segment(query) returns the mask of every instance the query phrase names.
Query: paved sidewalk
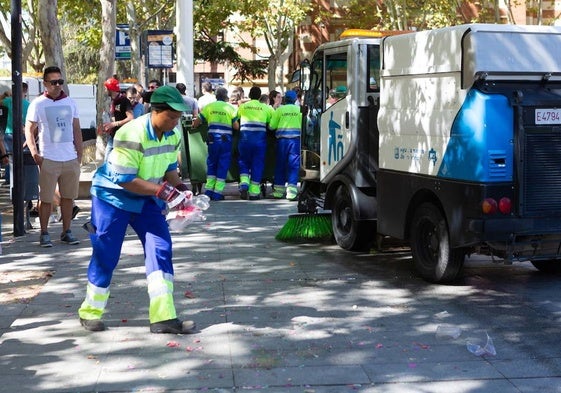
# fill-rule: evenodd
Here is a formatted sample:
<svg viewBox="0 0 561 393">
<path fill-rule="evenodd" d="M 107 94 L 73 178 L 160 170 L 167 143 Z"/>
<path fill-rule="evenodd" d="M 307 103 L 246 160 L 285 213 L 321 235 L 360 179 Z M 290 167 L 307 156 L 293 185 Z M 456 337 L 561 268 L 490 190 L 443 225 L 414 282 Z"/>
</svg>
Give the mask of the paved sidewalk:
<svg viewBox="0 0 561 393">
<path fill-rule="evenodd" d="M 431 286 L 412 275 L 408 252 L 396 252 L 387 256 L 347 253 L 335 246 L 295 245 L 277 242 L 273 237 L 295 210 L 295 203 L 267 200 L 253 202 L 236 200 L 234 191 L 226 201 L 212 203 L 205 222 L 190 225 L 183 233 L 173 233 L 176 305 L 181 318 L 197 321 L 198 333 L 180 336 L 150 334 L 147 317 L 148 299 L 140 244 L 132 231 L 123 248 L 121 261 L 114 276 L 105 322 L 109 330 L 95 333 L 85 331 L 78 322 L 77 311 L 84 295 L 88 262 L 91 250 L 87 233 L 80 227 L 89 217 L 89 200 L 77 201 L 82 210 L 72 225 L 82 244 L 73 247 L 56 241 L 51 250 L 38 247 L 38 229 L 15 240 L 4 234 L 4 255 L 0 257 L 0 271 L 19 270 L 54 271 L 53 276 L 38 295 L 28 303 L 0 304 L 0 392 L 265 392 L 269 393 L 418 392 L 559 392 L 561 363 L 558 347 L 532 348 L 533 332 L 525 331 L 517 344 L 513 331 L 519 331 L 518 318 L 496 318 L 492 334 L 500 354 L 487 360 L 466 351 L 465 338 L 483 336 L 497 310 L 512 307 L 512 299 L 491 290 L 474 297 L 476 290 L 472 285 Z M 447 315 L 454 315 L 466 330 L 460 339 L 441 340 L 434 333 Z M 538 318 L 544 333 L 559 334 L 553 324 Z M 57 235 L 60 224 L 54 224 L 52 233 Z M 526 306 L 525 313 L 540 313 Z"/>
</svg>

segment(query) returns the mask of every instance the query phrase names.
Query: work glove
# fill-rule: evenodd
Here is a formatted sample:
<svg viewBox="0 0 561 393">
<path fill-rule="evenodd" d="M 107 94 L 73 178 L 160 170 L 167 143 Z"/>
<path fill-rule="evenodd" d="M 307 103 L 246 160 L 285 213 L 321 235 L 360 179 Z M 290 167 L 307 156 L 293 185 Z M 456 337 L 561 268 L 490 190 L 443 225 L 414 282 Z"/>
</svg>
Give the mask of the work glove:
<svg viewBox="0 0 561 393">
<path fill-rule="evenodd" d="M 187 190 L 181 191 L 176 188 L 170 184 L 166 180 L 161 186 L 159 190 L 157 191 L 156 196 L 160 199 L 166 202 L 170 210 L 171 209 L 182 210 L 186 208 L 191 205 L 192 192 Z"/>
</svg>

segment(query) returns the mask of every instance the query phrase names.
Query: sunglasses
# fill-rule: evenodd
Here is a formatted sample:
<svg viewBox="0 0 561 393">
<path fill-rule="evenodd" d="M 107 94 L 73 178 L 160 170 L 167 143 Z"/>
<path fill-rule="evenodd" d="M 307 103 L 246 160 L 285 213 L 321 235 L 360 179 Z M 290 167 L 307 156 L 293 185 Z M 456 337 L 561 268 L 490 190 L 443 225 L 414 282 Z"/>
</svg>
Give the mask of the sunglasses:
<svg viewBox="0 0 561 393">
<path fill-rule="evenodd" d="M 57 79 L 59 80 L 55 80 L 45 81 L 48 83 L 52 86 L 61 85 L 65 84 L 63 79 Z"/>
</svg>

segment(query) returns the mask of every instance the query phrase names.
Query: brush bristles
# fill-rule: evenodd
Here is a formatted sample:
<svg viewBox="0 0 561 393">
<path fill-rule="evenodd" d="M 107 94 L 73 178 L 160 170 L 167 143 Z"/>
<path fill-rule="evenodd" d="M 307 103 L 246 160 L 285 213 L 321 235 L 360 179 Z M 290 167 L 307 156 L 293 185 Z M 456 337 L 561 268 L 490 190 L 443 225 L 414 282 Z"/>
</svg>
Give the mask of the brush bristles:
<svg viewBox="0 0 561 393">
<path fill-rule="evenodd" d="M 288 220 L 278 233 L 275 238 L 280 241 L 297 243 L 299 242 L 318 241 L 322 242 L 332 240 L 333 236 L 331 221 L 331 216 L 328 214 L 297 214 L 289 216 Z"/>
</svg>

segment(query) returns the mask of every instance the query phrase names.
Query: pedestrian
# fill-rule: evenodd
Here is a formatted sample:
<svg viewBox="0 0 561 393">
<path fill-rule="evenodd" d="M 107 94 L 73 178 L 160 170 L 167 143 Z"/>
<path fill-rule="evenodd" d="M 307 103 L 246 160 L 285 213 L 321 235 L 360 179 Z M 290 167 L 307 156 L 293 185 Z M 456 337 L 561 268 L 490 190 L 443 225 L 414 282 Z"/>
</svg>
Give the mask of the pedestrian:
<svg viewBox="0 0 561 393">
<path fill-rule="evenodd" d="M 275 135 L 277 139 L 275 151 L 276 155 L 274 178 L 274 188 L 273 197 L 277 199 L 283 198 L 286 190 L 286 199 L 293 201 L 297 199 L 298 190 L 297 185 L 299 177 L 300 159 L 300 137 L 302 121 L 302 115 L 300 106 L 295 103 L 297 99 L 297 94 L 294 90 L 286 91 L 285 98 L 285 105 L 280 106 L 274 113 L 270 124 L 270 128 L 275 131 Z"/>
<path fill-rule="evenodd" d="M 177 90 L 179 91 L 182 96 L 184 101 L 188 108 L 185 114 L 191 114 L 193 118 L 197 117 L 199 113 L 199 108 L 197 100 L 191 97 L 187 96 L 186 91 L 186 85 L 183 83 L 177 83 L 176 86 Z"/>
<path fill-rule="evenodd" d="M 4 143 L 5 153 L 13 156 L 13 98 L 11 94 L 5 97 L 1 102 L 1 105 L 5 107 L 7 111 L 7 118 L 4 136 Z M 26 82 L 22 82 L 22 115 L 21 124 L 24 125 L 28 109 L 30 103 L 27 99 L 28 90 L 28 86 Z M 10 182 L 12 161 L 10 158 L 8 165 L 6 165 L 5 174 L 5 184 L 9 186 Z"/>
<path fill-rule="evenodd" d="M 240 139 L 238 144 L 239 156 L 239 166 L 240 178 L 239 191 L 241 199 L 258 200 L 260 195 L 260 187 L 265 166 L 265 156 L 267 144 L 267 128 L 270 122 L 274 112 L 272 107 L 259 101 L 261 94 L 261 89 L 255 86 L 250 89 L 249 96 L 250 101 L 242 104 L 238 110 L 238 115 L 240 119 Z"/>
<path fill-rule="evenodd" d="M 159 80 L 155 79 L 153 79 L 149 81 L 148 86 L 148 90 L 143 92 L 142 96 L 143 106 L 144 104 L 145 113 L 149 112 L 151 107 L 150 104 L 150 99 L 151 95 L 155 89 L 162 86 L 162 84 Z"/>
<path fill-rule="evenodd" d="M 48 230 L 48 223 L 52 208 L 55 191 L 58 185 L 61 198 L 62 233 L 60 238 L 63 243 L 74 245 L 79 244 L 79 240 L 74 237 L 70 229 L 72 218 L 73 201 L 77 198 L 79 189 L 80 166 L 82 155 L 82 136 L 77 106 L 74 100 L 66 95 L 63 89 L 64 82 L 59 66 L 50 66 L 44 69 L 43 76 L 44 94 L 36 98 L 30 103 L 26 117 L 25 132 L 26 143 L 32 158 L 39 167 L 39 217 L 41 230 L 40 239 L 40 247 L 53 247 Z M 38 145 L 35 144 L 38 137 Z"/>
<path fill-rule="evenodd" d="M 144 114 L 144 105 L 140 102 L 141 100 L 138 90 L 134 86 L 130 86 L 126 91 L 125 94 L 128 100 L 130 101 L 133 115 L 133 118 L 138 118 Z"/>
<path fill-rule="evenodd" d="M 233 131 L 239 129 L 239 125 L 236 108 L 228 103 L 228 92 L 226 88 L 219 87 L 216 91 L 216 101 L 205 105 L 199 116 L 192 126 L 197 127 L 203 122 L 208 123 L 208 134 L 207 143 L 208 147 L 206 187 L 205 193 L 210 199 L 215 201 L 224 200 L 223 192 L 225 187 L 227 174 L 231 163 L 232 143 Z"/>
<path fill-rule="evenodd" d="M 87 331 L 105 331 L 105 325 L 101 319 L 109 299 L 111 278 L 119 260 L 122 246 L 129 224 L 136 233 L 143 246 L 148 289 L 150 332 L 155 333 L 192 333 L 195 327 L 194 321 L 180 321 L 177 316 L 173 298 L 173 285 L 174 271 L 172 261 L 172 241 L 165 214 L 166 208 L 182 210 L 189 205 L 192 194 L 181 181 L 177 172 L 177 156 L 182 136 L 177 126 L 183 112 L 187 109 L 179 92 L 172 86 L 163 86 L 154 90 L 151 97 L 152 111 L 124 125 L 115 136 L 114 147 L 107 160 L 94 174 L 91 188 L 92 202 L 91 221 L 88 226 L 92 247 L 92 254 L 89 265 L 86 296 L 78 312 L 81 324 Z"/>
<path fill-rule="evenodd" d="M 251 98 L 246 98 L 244 89 L 240 86 L 238 86 L 234 88 L 232 96 L 236 96 L 237 98 L 237 105 L 241 105 L 241 104 L 249 101 L 250 99 Z"/>
<path fill-rule="evenodd" d="M 230 96 L 229 99 L 229 103 L 234 106 L 238 108 L 241 102 L 241 97 L 239 92 L 235 90 L 234 90 Z"/>
<path fill-rule="evenodd" d="M 107 136 L 107 141 L 105 153 L 105 161 L 113 148 L 114 136 L 121 126 L 134 119 L 132 107 L 130 100 L 125 95 L 121 93 L 119 81 L 113 77 L 108 79 L 104 82 L 104 86 L 106 93 L 111 99 L 109 114 L 110 116 L 110 121 L 103 124 L 103 130 Z"/>
<path fill-rule="evenodd" d="M 191 128 L 193 123 L 193 119 L 197 117 L 199 113 L 198 103 L 196 99 L 187 96 L 186 91 L 186 85 L 183 83 L 177 83 L 175 87 L 180 93 L 188 109 L 183 113 L 182 126 L 186 127 L 185 132 L 187 129 L 187 127 Z M 197 184 L 196 187 L 193 182 L 193 191 L 196 195 L 200 194 L 200 188 L 202 188 L 202 184 Z M 178 157 L 178 161 L 179 167 L 182 171 L 184 167 L 182 160 L 182 154 L 180 153 Z M 180 176 L 185 179 L 188 175 L 188 173 L 184 173 L 180 171 Z M 188 141 L 185 141 L 184 146 L 187 147 L 188 145 Z"/>
<path fill-rule="evenodd" d="M 272 109 L 277 109 L 282 103 L 282 101 L 283 97 L 281 93 L 275 90 L 272 90 L 269 94 L 269 104 L 274 108 Z"/>
<path fill-rule="evenodd" d="M 265 93 L 263 94 L 262 94 L 259 100 L 260 102 L 265 104 L 269 104 L 270 100 L 269 99 L 269 95 Z"/>
<path fill-rule="evenodd" d="M 203 82 L 201 86 L 202 94 L 198 99 L 199 112 L 203 110 L 204 106 L 212 102 L 216 101 L 216 98 L 214 93 L 213 92 L 212 84 L 209 82 Z"/>
</svg>

